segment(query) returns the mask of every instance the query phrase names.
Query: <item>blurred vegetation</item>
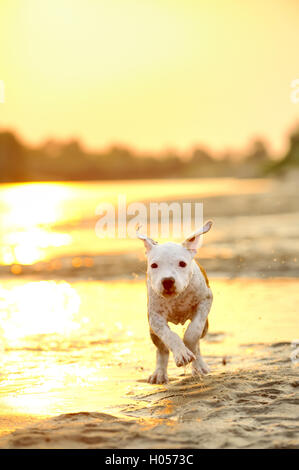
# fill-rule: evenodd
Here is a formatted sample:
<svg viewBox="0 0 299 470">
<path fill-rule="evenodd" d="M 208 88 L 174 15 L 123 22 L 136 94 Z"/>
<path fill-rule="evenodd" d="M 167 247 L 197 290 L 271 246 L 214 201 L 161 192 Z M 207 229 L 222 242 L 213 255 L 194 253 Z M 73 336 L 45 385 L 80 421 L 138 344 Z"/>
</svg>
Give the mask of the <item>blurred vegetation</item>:
<svg viewBox="0 0 299 470">
<path fill-rule="evenodd" d="M 283 158 L 278 161 L 274 162 L 269 162 L 265 169 L 265 174 L 275 174 L 282 175 L 294 169 L 299 170 L 299 127 L 297 130 L 292 133 L 289 137 L 289 145 L 288 150 L 286 154 Z"/>
<path fill-rule="evenodd" d="M 299 166 L 299 129 L 290 136 L 288 153 L 279 160 L 273 160 L 264 142 L 260 140 L 253 141 L 248 149 L 242 154 L 227 154 L 214 158 L 207 150 L 199 147 L 195 148 L 186 155 L 180 155 L 174 150 L 170 150 L 156 154 L 140 154 L 133 150 L 121 145 L 116 145 L 104 150 L 96 152 L 87 152 L 77 140 L 62 142 L 51 140 L 37 147 L 31 147 L 22 143 L 14 133 L 6 131 L 0 132 L 0 182 L 35 181 L 68 181 L 118 179 L 201 177 L 212 177 L 231 176 L 244 178 L 249 177 L 259 177 L 271 174 L 279 174 L 292 167 Z"/>
</svg>

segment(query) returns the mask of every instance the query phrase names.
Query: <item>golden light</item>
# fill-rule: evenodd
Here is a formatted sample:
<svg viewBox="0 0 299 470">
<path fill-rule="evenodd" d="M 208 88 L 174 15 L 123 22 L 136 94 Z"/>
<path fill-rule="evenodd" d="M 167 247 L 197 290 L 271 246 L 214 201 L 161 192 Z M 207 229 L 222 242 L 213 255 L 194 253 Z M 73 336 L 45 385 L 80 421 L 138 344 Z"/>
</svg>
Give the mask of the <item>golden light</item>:
<svg viewBox="0 0 299 470">
<path fill-rule="evenodd" d="M 296 0 L 278 0 L 271 3 L 271 13 L 267 3 L 255 0 L 242 2 L 215 0 L 156 1 L 116 0 L 109 2 L 102 0 L 0 0 L 0 42 L 14 47 L 3 47 L 1 51 L 1 74 L 6 86 L 6 103 L 1 105 L 1 124 L 16 129 L 27 139 L 36 143 L 50 136 L 65 138 L 77 135 L 93 148 L 105 146 L 115 141 L 127 143 L 141 149 L 156 150 L 171 146 L 184 149 L 199 142 L 217 149 L 244 146 L 254 135 L 265 135 L 277 149 L 283 146 L 283 135 L 297 118 L 298 110 L 289 100 L 290 84 L 298 75 L 297 43 L 298 29 L 298 8 Z"/>
<path fill-rule="evenodd" d="M 44 258 L 46 252 L 49 247 L 59 247 L 67 245 L 71 242 L 71 236 L 64 233 L 57 233 L 51 230 L 51 224 L 58 223 L 65 215 L 62 203 L 70 199 L 70 190 L 67 185 L 51 183 L 35 183 L 33 184 L 23 184 L 11 186 L 5 186 L 0 189 L 2 202 L 4 210 L 1 216 L 1 222 L 6 230 L 2 236 L 2 245 L 0 249 L 0 262 L 9 265 L 13 263 L 30 264 Z"/>
<path fill-rule="evenodd" d="M 1 189 L 1 193 L 2 203 L 7 210 L 3 217 L 3 225 L 18 228 L 31 228 L 40 225 L 50 224 L 60 220 L 62 213 L 61 201 L 70 196 L 70 192 L 67 186 L 57 183 L 30 183 L 11 186 L 7 186 Z"/>
<path fill-rule="evenodd" d="M 119 412 L 121 406 L 130 404 L 130 411 L 152 405 L 152 385 L 146 383 L 146 376 L 152 371 L 155 349 L 149 337 L 146 315 L 146 289 L 143 281 L 76 282 L 71 285 L 64 282 L 31 282 L 27 284 L 20 281 L 7 281 L 2 283 L 0 290 L 0 338 L 4 340 L 1 353 L 2 375 L 0 403 L 3 410 L 8 413 L 25 413 L 45 415 L 79 411 L 84 403 L 84 411 Z M 256 354 L 272 354 L 266 345 L 293 338 L 297 317 L 298 281 L 283 280 L 285 295 L 278 300 L 273 294 L 281 285 L 281 280 L 215 280 L 211 280 L 215 300 L 210 320 L 210 334 L 202 341 L 202 353 L 212 361 L 213 373 L 224 370 L 221 361 L 224 355 L 233 358 L 227 362 L 225 370 L 232 371 L 244 366 L 244 359 L 255 368 L 260 368 L 260 362 L 256 362 Z M 173 398 L 163 400 L 159 415 L 172 415 L 178 403 Z M 171 357 L 169 365 L 169 376 L 182 380 L 181 371 L 177 369 Z M 182 337 L 184 326 L 172 326 Z M 247 343 L 265 343 L 258 352 L 259 345 L 253 346 Z M 147 422 L 149 427 L 156 424 L 154 420 Z M 135 400 L 138 395 L 143 396 L 144 400 Z M 232 302 L 232 298 L 239 300 Z"/>
<path fill-rule="evenodd" d="M 80 221 L 85 218 L 92 220 L 95 216 L 95 208 L 103 201 L 113 203 L 117 208 L 118 200 L 118 195 L 125 195 L 127 205 L 137 200 L 141 200 L 150 201 L 153 193 L 153 180 L 142 181 L 129 182 L 73 183 L 36 183 L 12 185 L 3 185 L 0 189 L 0 196 L 2 212 L 0 216 L 0 223 L 5 229 L 0 237 L 0 263 L 5 265 L 20 264 L 29 265 L 38 261 L 66 254 L 73 256 L 72 264 L 75 268 L 82 266 L 91 267 L 93 263 L 92 258 L 82 259 L 76 254 L 88 251 L 92 255 L 96 252 L 121 252 L 140 249 L 140 244 L 137 240 L 112 238 L 98 239 L 95 234 L 95 219 L 84 231 L 80 226 Z M 238 181 L 231 178 L 224 178 L 220 181 L 208 178 L 204 180 L 176 180 L 156 182 L 155 187 L 160 198 L 171 199 L 182 197 L 193 197 L 241 194 L 254 194 L 264 192 L 271 188 L 272 182 L 264 179 L 245 181 Z M 55 227 L 60 224 L 60 228 Z"/>
<path fill-rule="evenodd" d="M 43 258 L 45 249 L 52 247 L 59 247 L 67 245 L 71 242 L 71 237 L 67 234 L 61 234 L 37 228 L 33 228 L 25 231 L 19 231 L 6 234 L 3 238 L 5 245 L 2 249 L 3 255 L 2 257 L 4 264 L 20 263 L 25 265 L 33 263 Z"/>
<path fill-rule="evenodd" d="M 38 281 L 10 287 L 0 287 L 0 326 L 1 336 L 9 346 L 17 345 L 21 339 L 31 335 L 62 334 L 66 335 L 79 327 L 79 325 L 75 320 L 76 315 L 79 311 L 80 305 L 80 298 L 74 288 L 66 282 L 42 281 Z"/>
</svg>

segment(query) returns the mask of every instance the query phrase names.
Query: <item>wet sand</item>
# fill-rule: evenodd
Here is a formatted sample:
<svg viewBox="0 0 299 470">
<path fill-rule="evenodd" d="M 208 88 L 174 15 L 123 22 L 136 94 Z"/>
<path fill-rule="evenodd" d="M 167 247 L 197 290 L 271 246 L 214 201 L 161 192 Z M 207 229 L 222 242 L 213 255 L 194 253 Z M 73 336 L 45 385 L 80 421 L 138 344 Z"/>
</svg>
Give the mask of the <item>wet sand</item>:
<svg viewBox="0 0 299 470">
<path fill-rule="evenodd" d="M 294 279 L 255 280 L 245 279 L 227 281 L 211 279 L 215 300 L 210 319 L 210 330 L 201 347 L 203 355 L 211 368 L 211 374 L 200 379 L 190 377 L 190 366 L 184 370 L 176 367 L 171 357 L 169 368 L 170 383 L 166 385 L 150 385 L 145 381 L 154 366 L 154 349 L 149 339 L 146 320 L 144 283 L 140 281 L 118 281 L 103 283 L 72 283 L 71 286 L 81 298 L 82 302 L 76 320 L 82 328 L 74 331 L 66 342 L 65 336 L 55 338 L 50 334 L 38 339 L 38 335 L 12 341 L 6 353 L 6 365 L 2 373 L 8 375 L 0 396 L 2 433 L 0 448 L 234 448 L 299 448 L 298 350 L 295 349 L 298 336 L 298 281 Z M 90 310 L 96 301 L 97 291 L 104 304 L 110 299 L 110 316 L 95 334 L 98 312 Z M 121 298 L 124 317 L 120 315 L 119 299 L 111 300 L 111 292 L 118 292 Z M 23 361 L 21 374 L 22 383 L 12 375 L 17 374 L 20 357 Z M 89 315 L 89 331 L 84 330 L 84 318 Z M 35 371 L 36 375 L 25 374 L 23 369 Z M 112 333 L 116 323 L 123 321 L 122 325 Z M 281 290 L 285 294 L 278 298 L 276 293 Z M 181 333 L 185 327 L 173 327 Z M 53 284 L 48 294 L 53 296 Z M 111 337 L 108 343 L 104 333 Z M 44 369 L 39 370 L 43 362 Z"/>
<path fill-rule="evenodd" d="M 202 449 L 219 448 L 299 448 L 298 421 L 298 407 L 299 403 L 298 390 L 299 383 L 298 374 L 289 362 L 289 344 L 274 344 L 265 348 L 265 354 L 270 356 L 254 370 L 245 367 L 234 372 L 224 372 L 207 376 L 201 381 L 189 377 L 174 381 L 168 386 L 155 387 L 152 393 L 135 398 L 147 403 L 132 411 L 124 408 L 121 417 L 97 412 L 81 412 L 65 414 L 43 421 L 33 426 L 18 430 L 0 440 L 1 448 L 131 448 L 198 448 Z"/>
<path fill-rule="evenodd" d="M 92 193 L 89 185 L 62 187 L 68 194 L 45 210 L 23 214 L 18 211 L 19 190 L 28 201 L 28 208 L 35 195 L 23 187 L 12 188 L 7 211 L 8 231 L 15 231 L 13 223 L 26 222 L 13 240 L 4 240 L 0 270 L 0 448 L 295 448 L 299 448 L 299 344 L 298 306 L 299 302 L 299 246 L 298 177 L 293 181 L 250 180 L 246 181 L 213 180 L 178 183 L 150 183 L 145 186 L 144 199 L 150 201 L 154 188 L 158 199 L 204 202 L 204 217 L 214 219 L 214 226 L 199 253 L 200 262 L 208 272 L 214 295 L 214 303 L 209 317 L 210 331 L 201 344 L 202 354 L 211 368 L 211 374 L 200 379 L 192 379 L 189 368 L 177 369 L 171 357 L 169 367 L 170 384 L 164 386 L 147 384 L 146 379 L 154 368 L 155 350 L 149 338 L 146 314 L 145 266 L 144 249 L 137 240 L 97 239 L 94 230 L 96 221 L 94 211 L 101 190 L 108 199 L 122 189 L 133 202 L 140 193 L 140 183 L 115 189 L 94 185 Z M 184 327 L 171 327 L 181 335 Z"/>
</svg>

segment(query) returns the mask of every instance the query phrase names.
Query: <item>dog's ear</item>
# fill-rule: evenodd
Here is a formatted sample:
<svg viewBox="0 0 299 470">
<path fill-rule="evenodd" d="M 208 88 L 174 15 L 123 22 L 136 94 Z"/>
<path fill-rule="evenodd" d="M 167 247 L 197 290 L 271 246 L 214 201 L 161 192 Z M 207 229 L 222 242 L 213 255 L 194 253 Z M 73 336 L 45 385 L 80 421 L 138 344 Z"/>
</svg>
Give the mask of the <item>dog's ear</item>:
<svg viewBox="0 0 299 470">
<path fill-rule="evenodd" d="M 139 225 L 136 230 L 136 234 L 137 238 L 141 239 L 144 243 L 144 245 L 146 249 L 146 253 L 147 253 L 151 250 L 153 246 L 158 244 L 158 243 L 145 235 L 139 233 L 139 231 L 141 227 Z"/>
<path fill-rule="evenodd" d="M 203 227 L 195 232 L 189 236 L 187 238 L 182 244 L 192 255 L 194 257 L 197 251 L 200 239 L 200 236 L 209 231 L 212 225 L 212 221 L 210 220 L 205 223 Z"/>
</svg>

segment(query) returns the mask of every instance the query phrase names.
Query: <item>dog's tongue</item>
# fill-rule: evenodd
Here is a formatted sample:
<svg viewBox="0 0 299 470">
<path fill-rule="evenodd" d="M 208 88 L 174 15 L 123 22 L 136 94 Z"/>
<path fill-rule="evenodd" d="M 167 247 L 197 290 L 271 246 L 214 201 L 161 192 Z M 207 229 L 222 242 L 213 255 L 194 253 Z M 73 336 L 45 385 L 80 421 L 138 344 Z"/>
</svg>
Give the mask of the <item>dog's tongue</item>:
<svg viewBox="0 0 299 470">
<path fill-rule="evenodd" d="M 176 292 L 172 289 L 170 289 L 168 290 L 164 289 L 163 294 L 164 295 L 171 295 L 175 293 Z"/>
</svg>

